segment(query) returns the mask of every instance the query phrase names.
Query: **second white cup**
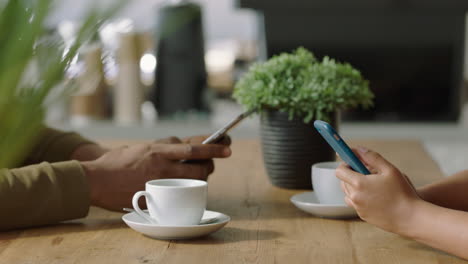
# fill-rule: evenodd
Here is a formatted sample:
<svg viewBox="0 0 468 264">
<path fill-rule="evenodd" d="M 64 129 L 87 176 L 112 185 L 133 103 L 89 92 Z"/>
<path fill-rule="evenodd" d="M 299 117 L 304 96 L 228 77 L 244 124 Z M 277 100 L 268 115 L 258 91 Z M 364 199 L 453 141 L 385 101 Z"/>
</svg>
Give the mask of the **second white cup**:
<svg viewBox="0 0 468 264">
<path fill-rule="evenodd" d="M 185 225 L 199 225 L 206 208 L 207 198 L 207 184 L 205 181 L 188 179 L 163 179 L 148 181 L 145 185 L 145 191 L 139 191 L 133 196 L 132 203 L 136 213 L 151 223 L 155 224 L 176 226 Z M 141 196 L 145 196 L 149 214 L 142 211 L 138 205 L 138 201 Z"/>
<path fill-rule="evenodd" d="M 340 186 L 341 182 L 336 176 L 335 172 L 340 163 L 338 162 L 323 162 L 312 165 L 312 182 L 318 201 L 323 204 L 346 205 L 344 199 L 345 195 Z"/>
</svg>

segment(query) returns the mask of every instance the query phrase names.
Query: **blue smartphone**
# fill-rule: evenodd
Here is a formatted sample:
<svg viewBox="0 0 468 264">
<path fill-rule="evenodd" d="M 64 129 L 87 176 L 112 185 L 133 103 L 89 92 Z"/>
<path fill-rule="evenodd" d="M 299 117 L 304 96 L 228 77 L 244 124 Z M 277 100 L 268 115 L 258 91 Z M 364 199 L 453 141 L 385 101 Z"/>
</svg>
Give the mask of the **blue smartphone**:
<svg viewBox="0 0 468 264">
<path fill-rule="evenodd" d="M 348 164 L 352 169 L 362 174 L 366 175 L 370 174 L 370 172 L 349 147 L 346 143 L 330 124 L 326 122 L 319 120 L 314 121 L 314 126 L 316 129 L 333 149 L 337 153 L 338 153 L 342 160 Z"/>
</svg>

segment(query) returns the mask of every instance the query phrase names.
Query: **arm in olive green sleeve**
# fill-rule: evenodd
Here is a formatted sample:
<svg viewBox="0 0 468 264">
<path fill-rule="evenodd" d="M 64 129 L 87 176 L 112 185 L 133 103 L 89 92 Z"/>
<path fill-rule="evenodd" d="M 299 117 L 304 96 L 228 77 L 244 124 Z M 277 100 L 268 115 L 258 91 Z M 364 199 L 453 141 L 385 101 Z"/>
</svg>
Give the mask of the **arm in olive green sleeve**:
<svg viewBox="0 0 468 264">
<path fill-rule="evenodd" d="M 23 165 L 27 165 L 39 163 L 44 161 L 49 162 L 57 162 L 69 160 L 72 158 L 72 154 L 79 146 L 89 144 L 95 144 L 95 143 L 82 137 L 78 134 L 73 132 L 64 132 L 50 128 L 45 127 L 41 131 L 36 144 L 32 149 Z"/>
<path fill-rule="evenodd" d="M 66 161 L 68 162 L 48 163 L 44 162 L 39 164 L 16 169 L 4 169 L 0 170 L 0 211 L 2 216 L 0 219 L 0 230 L 6 230 L 58 223 L 61 221 L 85 217 L 88 212 L 90 204 L 90 199 L 88 183 L 84 172 L 79 162 L 75 161 Z"/>
</svg>

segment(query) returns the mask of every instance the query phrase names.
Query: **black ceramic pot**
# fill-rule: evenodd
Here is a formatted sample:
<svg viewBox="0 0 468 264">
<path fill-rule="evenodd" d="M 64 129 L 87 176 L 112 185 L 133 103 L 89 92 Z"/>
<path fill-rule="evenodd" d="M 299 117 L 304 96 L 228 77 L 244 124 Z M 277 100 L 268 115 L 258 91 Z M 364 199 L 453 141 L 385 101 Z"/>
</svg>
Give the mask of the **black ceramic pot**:
<svg viewBox="0 0 468 264">
<path fill-rule="evenodd" d="M 289 121 L 288 114 L 274 110 L 265 110 L 261 116 L 261 131 L 262 147 L 264 162 L 269 178 L 273 185 L 284 188 L 303 189 L 312 189 L 311 176 L 311 166 L 315 163 L 335 160 L 335 154 L 332 149 L 315 129 L 313 125 L 313 120 L 306 125 L 301 117 Z M 338 118 L 335 113 L 330 124 L 337 129 Z"/>
</svg>

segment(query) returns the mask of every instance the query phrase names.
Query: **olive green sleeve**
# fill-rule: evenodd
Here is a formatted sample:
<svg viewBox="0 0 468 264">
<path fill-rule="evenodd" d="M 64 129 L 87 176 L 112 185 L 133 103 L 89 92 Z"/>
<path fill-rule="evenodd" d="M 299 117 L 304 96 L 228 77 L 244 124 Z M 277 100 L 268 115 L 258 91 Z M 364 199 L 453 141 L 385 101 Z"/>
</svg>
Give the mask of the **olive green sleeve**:
<svg viewBox="0 0 468 264">
<path fill-rule="evenodd" d="M 65 161 L 67 162 L 49 163 L 45 162 L 35 165 L 14 169 L 0 169 L 0 210 L 1 214 L 0 223 L 0 230 L 6 230 L 57 223 L 61 221 L 85 217 L 88 212 L 90 204 L 89 191 L 88 183 L 83 169 L 78 161 Z"/>
<path fill-rule="evenodd" d="M 39 163 L 44 161 L 49 162 L 56 162 L 70 160 L 71 155 L 80 145 L 89 144 L 96 144 L 89 140 L 82 137 L 78 134 L 73 132 L 64 132 L 50 128 L 44 128 L 38 138 L 36 145 L 32 149 L 32 150 L 27 157 L 23 165 L 27 165 Z"/>
</svg>

